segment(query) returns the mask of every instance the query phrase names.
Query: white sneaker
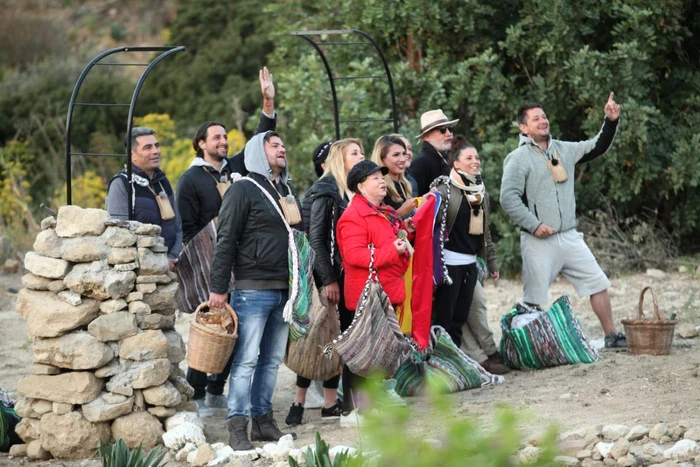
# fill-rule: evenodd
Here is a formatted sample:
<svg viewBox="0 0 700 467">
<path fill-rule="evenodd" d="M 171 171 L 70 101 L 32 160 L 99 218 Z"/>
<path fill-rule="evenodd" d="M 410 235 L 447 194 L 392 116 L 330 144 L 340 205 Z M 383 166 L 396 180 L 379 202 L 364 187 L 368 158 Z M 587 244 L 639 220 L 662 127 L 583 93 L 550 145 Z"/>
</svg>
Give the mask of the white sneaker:
<svg viewBox="0 0 700 467">
<path fill-rule="evenodd" d="M 322 408 L 324 404 L 324 399 L 323 395 L 319 390 L 316 385 L 312 383 L 308 390 L 307 389 L 306 400 L 304 407 L 306 409 L 315 409 Z"/>
<path fill-rule="evenodd" d="M 359 414 L 357 410 L 352 410 L 349 414 L 340 416 L 340 428 L 359 428 L 366 424 L 366 418 Z"/>
<path fill-rule="evenodd" d="M 210 417 L 214 415 L 214 410 L 210 408 L 206 405 L 205 399 L 197 399 L 193 401 L 195 404 L 198 410 L 199 416 L 203 418 L 206 417 Z"/>
<path fill-rule="evenodd" d="M 396 384 L 396 380 L 392 379 L 388 379 L 384 381 L 383 386 L 387 398 L 386 402 L 386 406 L 402 407 L 406 407 L 407 403 L 401 398 L 395 390 Z"/>
<path fill-rule="evenodd" d="M 206 393 L 205 402 L 206 406 L 214 411 L 219 412 L 228 410 L 227 398 L 223 395 L 213 395 L 209 393 Z"/>
</svg>

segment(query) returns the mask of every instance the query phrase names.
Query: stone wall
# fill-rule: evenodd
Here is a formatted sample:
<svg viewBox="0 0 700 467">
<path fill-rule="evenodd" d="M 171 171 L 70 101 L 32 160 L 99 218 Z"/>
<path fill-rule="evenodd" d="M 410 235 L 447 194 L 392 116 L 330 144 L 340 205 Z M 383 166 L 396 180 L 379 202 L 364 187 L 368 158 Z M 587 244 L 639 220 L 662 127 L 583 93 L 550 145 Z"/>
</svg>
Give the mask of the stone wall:
<svg viewBox="0 0 700 467">
<path fill-rule="evenodd" d="M 17 312 L 26 320 L 34 363 L 28 370 L 29 375 L 18 382 L 19 399 L 15 408 L 23 419 L 16 430 L 25 443 L 27 456 L 34 459 L 76 459 L 94 457 L 101 440 L 123 439 L 133 449 L 141 443 L 146 450 L 162 442 L 164 420 L 179 411 L 196 410 L 190 400 L 194 392 L 177 365 L 185 358 L 185 346 L 181 336 L 174 330 L 175 312 L 176 276 L 169 271 L 167 253 L 159 226 L 113 219 L 103 210 L 65 206 L 59 209 L 57 218 L 45 218 L 32 251 L 26 254 L 24 264 L 29 273 L 22 278 L 23 288 L 18 295 Z"/>
</svg>

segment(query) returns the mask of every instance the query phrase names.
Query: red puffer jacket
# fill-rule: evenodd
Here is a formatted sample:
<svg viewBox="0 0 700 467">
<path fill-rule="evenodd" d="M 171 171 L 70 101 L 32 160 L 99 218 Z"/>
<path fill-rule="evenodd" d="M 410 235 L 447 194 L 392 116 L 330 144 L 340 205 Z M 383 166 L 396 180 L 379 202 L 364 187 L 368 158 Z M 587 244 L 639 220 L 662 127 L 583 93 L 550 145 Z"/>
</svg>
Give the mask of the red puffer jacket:
<svg viewBox="0 0 700 467">
<path fill-rule="evenodd" d="M 409 259 L 399 254 L 393 243 L 396 239 L 391 223 L 383 216 L 370 207 L 367 200 L 358 193 L 354 198 L 340 219 L 337 226 L 337 237 L 345 272 L 345 304 L 349 310 L 355 310 L 369 274 L 370 253 L 369 244 L 373 244 L 375 248 L 374 257 L 374 266 L 377 270 L 379 281 L 390 300 L 392 304 L 401 304 L 405 299 L 404 275 L 408 269 Z M 402 222 L 401 228 L 406 229 Z"/>
</svg>

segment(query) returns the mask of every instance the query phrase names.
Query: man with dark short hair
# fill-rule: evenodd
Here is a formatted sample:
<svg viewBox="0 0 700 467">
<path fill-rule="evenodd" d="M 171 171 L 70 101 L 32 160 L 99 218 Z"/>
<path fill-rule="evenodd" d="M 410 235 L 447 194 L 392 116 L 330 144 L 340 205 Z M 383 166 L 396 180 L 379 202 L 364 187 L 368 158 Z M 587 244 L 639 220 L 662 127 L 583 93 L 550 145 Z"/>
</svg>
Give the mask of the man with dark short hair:
<svg viewBox="0 0 700 467">
<path fill-rule="evenodd" d="M 449 120 L 441 109 L 426 111 L 421 117 L 421 133 L 417 136 L 422 142 L 420 152 L 411 165 L 411 174 L 417 183 L 418 195 L 421 196 L 429 192 L 431 183 L 440 176 L 449 175 L 450 169 L 447 159 L 454 133 L 454 124 L 460 120 Z"/>
<path fill-rule="evenodd" d="M 145 127 L 134 127 L 131 132 L 132 190 L 132 206 L 134 220 L 143 223 L 159 225 L 162 230 L 161 235 L 168 250 L 168 258 L 170 270 L 174 270 L 182 245 L 182 227 L 172 188 L 165 174 L 160 170 L 161 160 L 161 149 L 153 129 Z M 125 168 L 111 179 L 106 200 L 106 209 L 113 218 L 128 219 L 128 176 Z M 124 141 L 127 146 L 127 136 Z"/>
<path fill-rule="evenodd" d="M 529 104 L 519 109 L 518 120 L 521 132 L 519 147 L 507 156 L 504 162 L 500 201 L 502 207 L 521 229 L 520 242 L 523 265 L 524 301 L 531 305 L 544 305 L 548 303 L 548 287 L 561 272 L 575 288 L 579 296 L 589 296 L 592 307 L 600 322 L 605 334 L 605 349 L 626 349 L 625 334 L 617 332 L 613 319 L 608 289 L 610 283 L 577 229 L 574 175 L 576 165 L 592 161 L 606 153 L 612 145 L 619 125 L 620 107 L 614 100 L 614 92 L 610 94 L 604 110 L 605 116 L 601 131 L 592 139 L 580 142 L 568 142 L 552 139 L 549 122 L 541 104 Z"/>
</svg>

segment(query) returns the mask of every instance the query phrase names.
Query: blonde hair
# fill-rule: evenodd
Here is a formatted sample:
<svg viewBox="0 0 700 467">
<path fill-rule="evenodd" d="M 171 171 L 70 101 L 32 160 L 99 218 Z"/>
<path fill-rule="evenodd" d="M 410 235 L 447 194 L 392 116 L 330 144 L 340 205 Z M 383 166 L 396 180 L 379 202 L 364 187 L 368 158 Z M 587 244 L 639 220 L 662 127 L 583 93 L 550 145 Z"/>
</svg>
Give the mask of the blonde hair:
<svg viewBox="0 0 700 467">
<path fill-rule="evenodd" d="M 334 177 L 341 197 L 347 196 L 351 200 L 354 194 L 348 189 L 347 182 L 347 174 L 345 170 L 345 153 L 348 147 L 353 144 L 358 145 L 364 154 L 364 151 L 361 140 L 354 138 L 348 138 L 339 140 L 332 144 L 325 162 L 325 169 L 321 178 L 325 177 L 330 174 Z"/>
<path fill-rule="evenodd" d="M 389 148 L 393 145 L 398 145 L 407 150 L 403 139 L 400 135 L 391 135 L 382 135 L 376 142 L 372 154 L 371 160 L 381 167 L 386 166 L 383 160 L 388 154 Z M 395 186 L 390 173 L 384 176 L 387 184 L 387 190 L 389 195 L 394 202 L 400 202 L 405 201 L 399 194 Z M 408 199 L 412 197 L 412 188 L 410 183 L 403 172 L 399 177 L 399 183 Z"/>
</svg>

